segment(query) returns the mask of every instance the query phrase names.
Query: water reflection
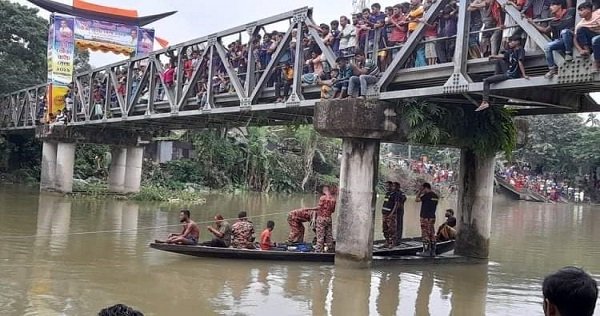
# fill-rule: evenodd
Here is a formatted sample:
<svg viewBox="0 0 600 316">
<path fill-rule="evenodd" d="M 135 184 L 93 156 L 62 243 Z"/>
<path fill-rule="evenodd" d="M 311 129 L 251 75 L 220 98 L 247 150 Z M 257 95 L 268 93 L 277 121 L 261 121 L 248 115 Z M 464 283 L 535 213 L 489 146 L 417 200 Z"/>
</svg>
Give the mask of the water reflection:
<svg viewBox="0 0 600 316">
<path fill-rule="evenodd" d="M 331 313 L 334 315 L 369 315 L 369 307 L 371 272 L 370 270 L 355 270 L 336 268 L 334 274 L 332 292 L 332 304 Z"/>
<path fill-rule="evenodd" d="M 396 315 L 399 313 L 397 312 L 400 302 L 400 274 L 396 272 L 382 272 L 380 275 L 379 283 L 377 288 L 378 296 L 376 300 L 378 314 L 384 316 L 392 315 Z"/>
<path fill-rule="evenodd" d="M 37 224 L 36 235 L 34 244 L 37 250 L 41 250 L 48 245 L 51 254 L 56 255 L 60 255 L 67 245 L 70 230 L 71 208 L 71 202 L 57 195 L 45 194 L 40 194 L 38 201 Z"/>
</svg>

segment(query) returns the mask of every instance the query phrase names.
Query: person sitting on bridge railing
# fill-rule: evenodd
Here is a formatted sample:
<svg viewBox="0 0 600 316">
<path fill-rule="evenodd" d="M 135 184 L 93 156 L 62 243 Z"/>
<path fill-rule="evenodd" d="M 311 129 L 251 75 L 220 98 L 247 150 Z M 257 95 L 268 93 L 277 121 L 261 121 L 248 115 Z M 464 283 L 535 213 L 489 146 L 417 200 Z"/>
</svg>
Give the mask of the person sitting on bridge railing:
<svg viewBox="0 0 600 316">
<path fill-rule="evenodd" d="M 275 95 L 277 99 L 276 103 L 277 102 L 281 102 L 288 99 L 289 94 L 291 85 L 292 85 L 294 77 L 294 70 L 292 67 L 290 62 L 286 62 L 282 68 L 280 77 L 275 83 Z M 283 99 L 281 93 L 281 88 L 283 87 L 284 92 Z"/>
<path fill-rule="evenodd" d="M 336 61 L 339 71 L 337 79 L 333 86 L 334 98 L 342 98 L 347 96 L 348 84 L 349 79 L 353 74 L 353 68 L 348 63 L 347 59 L 343 57 L 337 57 Z"/>
<path fill-rule="evenodd" d="M 489 59 L 497 61 L 495 71 L 495 75 L 488 77 L 483 80 L 483 100 L 480 106 L 474 111 L 481 111 L 487 109 L 489 106 L 489 101 L 490 85 L 493 83 L 498 83 L 509 79 L 513 79 L 522 77 L 526 79 L 530 78 L 526 74 L 524 65 L 523 63 L 525 55 L 524 49 L 522 48 L 520 35 L 513 35 L 509 42 L 509 49 L 502 55 L 489 56 Z"/>
<path fill-rule="evenodd" d="M 358 69 L 359 75 L 350 77 L 348 87 L 348 96 L 353 98 L 358 97 L 359 92 L 358 87 L 360 87 L 360 97 L 364 99 L 366 97 L 369 84 L 373 84 L 377 82 L 380 72 L 376 62 L 370 59 L 364 61 L 364 66 Z"/>
<path fill-rule="evenodd" d="M 550 11 L 554 19 L 550 22 L 548 26 L 541 26 L 533 23 L 533 20 L 529 19 L 528 20 L 537 30 L 543 33 L 551 33 L 552 41 L 547 44 L 545 48 L 546 59 L 548 64 L 549 70 L 544 77 L 550 79 L 558 73 L 558 67 L 555 62 L 553 54 L 554 51 L 565 51 L 565 61 L 572 61 L 573 43 L 573 31 L 575 20 L 575 8 L 567 8 L 566 0 L 550 0 Z"/>
<path fill-rule="evenodd" d="M 593 7 L 591 3 L 585 2 L 578 6 L 579 15 L 582 19 L 577 25 L 575 29 L 576 37 L 575 45 L 581 53 L 582 56 L 587 57 L 593 52 L 595 64 L 597 71 L 600 67 L 600 10 L 593 11 Z"/>
</svg>

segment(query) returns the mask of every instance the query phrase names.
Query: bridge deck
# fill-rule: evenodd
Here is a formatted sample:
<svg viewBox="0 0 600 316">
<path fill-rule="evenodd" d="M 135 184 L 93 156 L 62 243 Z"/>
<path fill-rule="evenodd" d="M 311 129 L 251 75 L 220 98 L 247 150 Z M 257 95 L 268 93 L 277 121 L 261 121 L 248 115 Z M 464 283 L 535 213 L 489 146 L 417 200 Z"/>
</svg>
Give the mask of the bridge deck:
<svg viewBox="0 0 600 316">
<path fill-rule="evenodd" d="M 319 36 L 312 18 L 312 9 L 305 7 L 153 52 L 148 56 L 141 56 L 77 74 L 74 79 L 71 109 L 75 110 L 68 125 L 78 128 L 110 128 L 146 132 L 154 130 L 259 125 L 307 124 L 312 122 L 313 107 L 320 99 L 320 85 L 303 84 L 302 71 L 295 71 L 288 99 L 278 103 L 271 81 L 280 73 L 279 62 L 290 59 L 295 70 L 303 69 L 305 45 L 300 41 L 294 46 L 292 39 L 296 30 L 306 30 L 320 50 L 329 65 L 335 65 L 336 54 Z M 469 59 L 467 55 L 469 28 L 467 9 L 460 6 L 458 14 L 458 32 L 455 38 L 456 48 L 452 62 L 421 67 L 407 67 L 411 57 L 422 42 L 425 28 L 422 22 L 401 46 L 375 85 L 370 86 L 367 97 L 388 101 L 417 97 L 449 106 L 461 106 L 473 109 L 481 100 L 484 78 L 494 73 L 494 65 L 485 58 Z M 600 92 L 600 75 L 592 71 L 592 61 L 580 58 L 565 63 L 560 55 L 555 56 L 561 67 L 558 76 L 547 80 L 542 75 L 548 70 L 542 48 L 527 53 L 525 65 L 530 79 L 512 79 L 492 86 L 491 103 L 495 106 L 511 106 L 520 115 L 598 111 L 600 107 L 589 96 L 589 92 Z M 45 97 L 46 85 L 38 85 L 0 97 L 0 132 L 21 132 L 32 131 L 40 117 L 41 100 Z M 243 52 L 247 69 L 239 68 L 231 57 L 236 51 L 226 44 L 233 39 L 242 39 L 252 47 L 252 39 L 263 35 L 265 26 L 272 28 L 286 27 L 267 65 L 260 65 L 252 49 Z M 549 40 L 529 24 L 513 6 L 506 6 L 506 12 L 539 48 L 544 46 Z M 430 23 L 438 17 L 448 0 L 438 0 L 426 12 L 424 19 Z M 164 62 L 175 64 L 177 80 L 171 85 L 163 80 Z M 229 91 L 218 92 L 211 88 L 220 81 L 229 81 Z M 371 49 L 366 45 L 366 55 L 376 55 L 381 50 L 376 43 Z M 188 59 L 195 54 L 200 56 L 191 68 Z M 507 0 L 494 0 L 503 6 Z"/>
</svg>

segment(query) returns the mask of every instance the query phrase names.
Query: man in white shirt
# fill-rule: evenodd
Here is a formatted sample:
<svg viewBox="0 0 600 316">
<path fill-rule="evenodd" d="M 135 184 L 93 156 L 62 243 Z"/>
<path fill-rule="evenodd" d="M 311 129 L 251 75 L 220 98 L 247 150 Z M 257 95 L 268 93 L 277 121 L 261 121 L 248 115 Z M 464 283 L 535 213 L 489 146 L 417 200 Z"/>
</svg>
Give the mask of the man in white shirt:
<svg viewBox="0 0 600 316">
<path fill-rule="evenodd" d="M 341 29 L 340 40 L 339 48 L 341 56 L 345 56 L 350 55 L 354 53 L 354 48 L 356 45 L 356 31 L 354 26 L 350 22 L 346 16 L 340 16 L 340 25 Z"/>
</svg>

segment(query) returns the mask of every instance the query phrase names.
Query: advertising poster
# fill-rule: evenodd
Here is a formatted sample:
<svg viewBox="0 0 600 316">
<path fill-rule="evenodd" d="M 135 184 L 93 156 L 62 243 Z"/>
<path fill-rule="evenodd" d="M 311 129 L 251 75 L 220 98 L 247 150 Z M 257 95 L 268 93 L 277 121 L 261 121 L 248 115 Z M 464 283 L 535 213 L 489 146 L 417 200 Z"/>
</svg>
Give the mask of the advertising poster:
<svg viewBox="0 0 600 316">
<path fill-rule="evenodd" d="M 75 20 L 75 41 L 77 46 L 83 48 L 87 48 L 95 51 L 98 50 L 105 52 L 111 51 L 118 54 L 131 55 L 136 52 L 138 39 L 138 27 L 114 23 L 93 20 L 77 17 Z"/>
<path fill-rule="evenodd" d="M 155 32 L 154 29 L 149 29 L 139 28 L 138 35 L 137 45 L 136 56 L 140 56 L 147 55 L 153 51 L 154 39 Z"/>
<path fill-rule="evenodd" d="M 74 69 L 74 19 L 66 16 L 54 15 L 49 34 L 48 65 L 48 78 L 49 86 L 47 96 L 48 100 L 47 104 L 48 108 L 48 113 L 55 113 L 65 107 L 65 96 L 68 90 L 68 86 L 72 81 Z"/>
</svg>

